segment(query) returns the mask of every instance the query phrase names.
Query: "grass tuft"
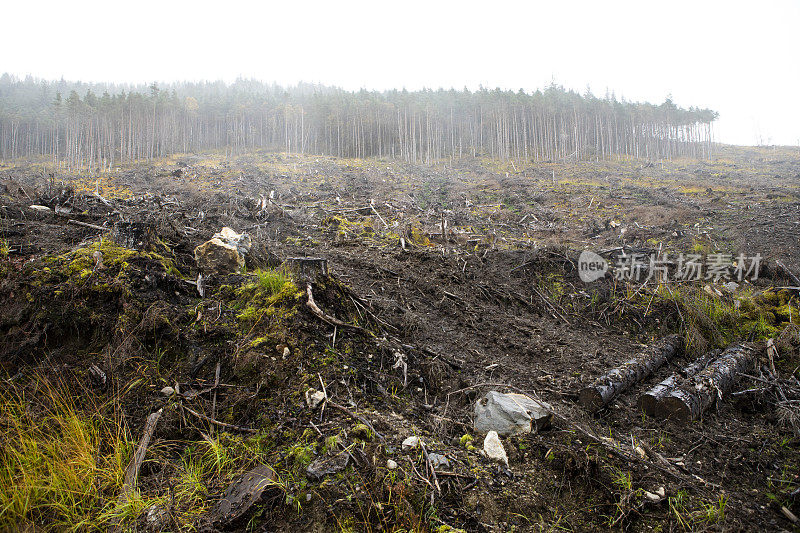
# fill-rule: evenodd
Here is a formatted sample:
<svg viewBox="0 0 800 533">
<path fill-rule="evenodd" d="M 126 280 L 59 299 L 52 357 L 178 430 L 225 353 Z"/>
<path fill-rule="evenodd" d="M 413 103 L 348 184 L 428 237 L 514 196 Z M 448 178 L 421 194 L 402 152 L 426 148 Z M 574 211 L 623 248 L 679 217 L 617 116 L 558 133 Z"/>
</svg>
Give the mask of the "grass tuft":
<svg viewBox="0 0 800 533">
<path fill-rule="evenodd" d="M 113 511 L 133 446 L 126 438 L 119 418 L 104 419 L 100 414 L 103 406 L 79 410 L 66 390 L 46 384 L 45 401 L 35 404 L 29 401 L 22 392 L 13 390 L 0 393 L 0 423 L 2 427 L 0 438 L 0 530 L 8 531 L 17 530 L 27 524 L 46 524 L 46 530 L 69 531 L 102 529 L 114 515 Z"/>
</svg>

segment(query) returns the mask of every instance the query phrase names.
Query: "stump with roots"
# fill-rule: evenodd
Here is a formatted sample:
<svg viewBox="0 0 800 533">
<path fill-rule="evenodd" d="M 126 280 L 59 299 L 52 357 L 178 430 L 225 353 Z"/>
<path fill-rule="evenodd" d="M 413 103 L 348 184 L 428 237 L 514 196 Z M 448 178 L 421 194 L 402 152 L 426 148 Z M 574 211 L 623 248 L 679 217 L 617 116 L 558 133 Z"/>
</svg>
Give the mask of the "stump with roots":
<svg viewBox="0 0 800 533">
<path fill-rule="evenodd" d="M 327 277 L 329 273 L 327 259 L 322 258 L 302 257 L 296 257 L 292 258 L 288 258 L 283 262 L 282 267 L 286 272 L 291 273 L 297 282 L 314 282 L 320 277 Z"/>
<path fill-rule="evenodd" d="M 116 242 L 122 247 L 144 251 L 151 250 L 158 237 L 156 229 L 153 224 L 140 222 L 117 222 L 114 225 L 112 234 Z"/>
</svg>

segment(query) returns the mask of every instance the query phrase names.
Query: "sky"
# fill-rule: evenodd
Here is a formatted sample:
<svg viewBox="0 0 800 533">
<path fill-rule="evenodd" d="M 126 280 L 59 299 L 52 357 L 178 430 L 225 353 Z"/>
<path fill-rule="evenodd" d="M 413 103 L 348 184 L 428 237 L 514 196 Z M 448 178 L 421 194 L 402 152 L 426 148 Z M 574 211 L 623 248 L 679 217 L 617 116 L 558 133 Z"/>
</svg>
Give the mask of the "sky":
<svg viewBox="0 0 800 533">
<path fill-rule="evenodd" d="M 669 94 L 677 105 L 713 108 L 721 114 L 714 127 L 716 141 L 733 144 L 769 144 L 800 145 L 800 0 L 703 0 L 481 1 L 304 1 L 216 2 L 168 0 L 46 2 L 31 0 L 7 2 L 2 11 L 6 22 L 0 36 L 0 72 L 49 79 L 122 82 L 232 80 L 241 77 L 293 85 L 302 80 L 357 90 L 484 87 L 534 91 L 555 82 L 583 93 L 589 88 L 597 97 L 611 92 L 628 100 L 661 103 Z"/>
</svg>

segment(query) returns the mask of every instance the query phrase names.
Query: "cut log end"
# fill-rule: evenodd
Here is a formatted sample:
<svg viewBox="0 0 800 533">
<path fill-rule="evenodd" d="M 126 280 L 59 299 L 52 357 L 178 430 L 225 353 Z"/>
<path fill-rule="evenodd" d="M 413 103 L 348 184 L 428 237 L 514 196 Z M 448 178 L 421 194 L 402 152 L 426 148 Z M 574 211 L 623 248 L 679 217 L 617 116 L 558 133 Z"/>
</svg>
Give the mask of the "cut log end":
<svg viewBox="0 0 800 533">
<path fill-rule="evenodd" d="M 659 417 L 684 423 L 690 422 L 695 418 L 690 407 L 685 400 L 677 396 L 669 396 L 660 401 Z"/>
<path fill-rule="evenodd" d="M 586 387 L 579 392 L 578 401 L 584 408 L 592 412 L 599 411 L 605 404 L 604 400 L 600 392 L 594 387 Z"/>
<path fill-rule="evenodd" d="M 637 404 L 638 410 L 648 416 L 652 417 L 656 417 L 660 415 L 660 398 L 650 393 L 644 393 L 639 398 Z"/>
</svg>

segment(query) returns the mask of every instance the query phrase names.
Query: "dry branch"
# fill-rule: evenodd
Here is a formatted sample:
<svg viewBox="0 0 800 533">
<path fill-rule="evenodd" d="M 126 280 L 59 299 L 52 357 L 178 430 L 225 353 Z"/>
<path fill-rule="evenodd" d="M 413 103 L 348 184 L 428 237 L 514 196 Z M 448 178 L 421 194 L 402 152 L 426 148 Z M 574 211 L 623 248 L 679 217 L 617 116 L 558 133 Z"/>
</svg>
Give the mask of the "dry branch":
<svg viewBox="0 0 800 533">
<path fill-rule="evenodd" d="M 191 414 L 200 419 L 224 428 L 239 431 L 250 433 L 258 433 L 258 430 L 242 426 L 235 425 L 226 423 L 212 418 L 193 410 L 186 406 L 181 407 Z"/>
<path fill-rule="evenodd" d="M 133 457 L 126 470 L 122 489 L 118 501 L 122 503 L 126 502 L 130 493 L 135 489 L 139 471 L 158 421 L 162 415 L 163 409 L 159 410 L 149 415 L 146 421 L 142 436 Z"/>
<path fill-rule="evenodd" d="M 105 227 L 80 221 L 72 219 L 67 219 L 67 223 L 76 225 L 93 229 L 100 231 L 107 231 L 111 229 L 106 227 Z"/>
<path fill-rule="evenodd" d="M 315 302 L 313 296 L 312 287 L 309 282 L 307 285 L 307 294 L 308 298 L 307 305 L 313 314 L 322 320 L 332 325 L 346 328 L 350 328 L 365 333 L 369 333 L 365 329 L 359 326 L 349 324 L 327 314 L 320 309 Z"/>
</svg>

